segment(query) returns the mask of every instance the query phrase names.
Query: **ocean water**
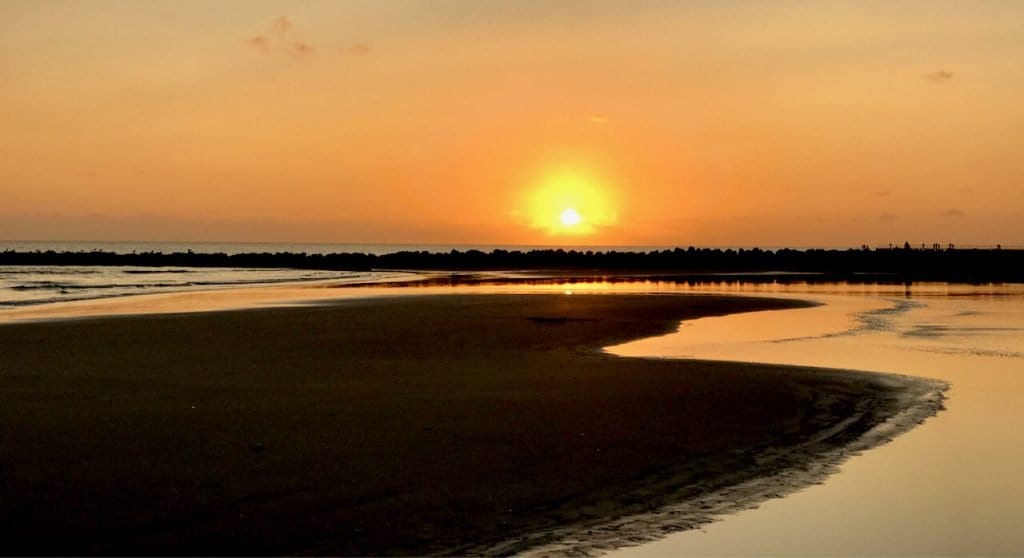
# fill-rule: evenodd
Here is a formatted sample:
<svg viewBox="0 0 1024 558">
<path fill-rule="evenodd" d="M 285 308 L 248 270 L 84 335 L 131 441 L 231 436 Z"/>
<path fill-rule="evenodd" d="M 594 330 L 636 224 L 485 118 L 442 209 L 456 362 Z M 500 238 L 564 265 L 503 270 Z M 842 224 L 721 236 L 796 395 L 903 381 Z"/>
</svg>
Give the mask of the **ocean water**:
<svg viewBox="0 0 1024 558">
<path fill-rule="evenodd" d="M 55 266 L 0 266 L 0 308 L 134 295 L 214 289 L 291 282 L 326 280 L 341 282 L 372 282 L 408 278 L 412 275 L 396 272 L 353 272 L 281 269 L 165 267 Z M 361 253 L 380 255 L 404 251 L 440 252 L 501 249 L 526 251 L 554 247 L 522 245 L 378 244 L 298 243 L 134 242 L 50 241 L 0 241 L 0 251 L 32 252 L 36 251 L 75 252 L 101 251 L 127 254 L 153 252 L 168 253 L 277 253 L 281 252 L 314 254 Z M 564 249 L 641 251 L 661 249 L 666 247 L 565 246 Z"/>
<path fill-rule="evenodd" d="M 221 289 L 295 282 L 328 281 L 335 283 L 352 283 L 375 282 L 411 277 L 412 274 L 397 272 L 356 272 L 280 269 L 249 269 L 227 268 L 94 266 L 0 266 L 0 309 L 58 302 L 66 302 L 149 294 Z"/>
<path fill-rule="evenodd" d="M 0 308 L 145 294 L 163 293 L 322 280 L 356 283 L 385 281 L 412 277 L 408 274 L 397 272 L 357 272 L 275 269 L 166 267 L 52 266 L 0 266 Z M 527 251 L 533 249 L 556 248 L 552 246 L 528 245 L 385 244 L 299 243 L 135 242 L 94 241 L 0 241 L 0 252 L 11 250 L 24 252 L 45 251 L 137 253 L 155 252 L 168 253 L 277 253 L 282 252 L 316 254 L 345 253 L 362 253 L 380 255 L 404 251 L 449 252 L 453 250 L 465 251 L 473 249 L 488 251 L 499 249 Z M 655 246 L 618 247 L 612 246 L 560 246 L 566 249 L 636 251 L 646 251 L 667 248 Z"/>
</svg>

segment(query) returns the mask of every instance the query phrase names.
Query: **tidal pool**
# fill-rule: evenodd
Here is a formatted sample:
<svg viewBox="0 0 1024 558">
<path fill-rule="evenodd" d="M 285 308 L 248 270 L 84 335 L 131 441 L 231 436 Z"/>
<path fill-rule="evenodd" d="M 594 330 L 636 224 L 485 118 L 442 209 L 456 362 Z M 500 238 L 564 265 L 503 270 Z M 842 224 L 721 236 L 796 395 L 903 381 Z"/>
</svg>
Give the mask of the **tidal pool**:
<svg viewBox="0 0 1024 558">
<path fill-rule="evenodd" d="M 851 458 L 822 483 L 778 499 L 764 501 L 758 508 L 726 516 L 700 529 L 672 534 L 658 541 L 611 552 L 617 557 L 740 555 L 1017 555 L 1024 553 L 1024 478 L 1020 469 L 1024 459 L 1024 288 L 1019 285 L 962 285 L 866 286 L 840 284 L 773 288 L 771 294 L 819 301 L 824 305 L 814 308 L 713 317 L 684 322 L 676 333 L 608 348 L 611 353 L 627 356 L 747 361 L 874 371 L 921 376 L 950 382 L 945 411 L 888 444 Z"/>
</svg>

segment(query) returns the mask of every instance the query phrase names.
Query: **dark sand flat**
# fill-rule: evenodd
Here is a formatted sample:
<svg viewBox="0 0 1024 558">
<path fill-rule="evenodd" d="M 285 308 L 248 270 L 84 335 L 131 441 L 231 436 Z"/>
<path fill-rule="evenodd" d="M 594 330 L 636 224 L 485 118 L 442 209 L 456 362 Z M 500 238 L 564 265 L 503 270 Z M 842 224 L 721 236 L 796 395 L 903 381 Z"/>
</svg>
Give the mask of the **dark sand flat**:
<svg viewBox="0 0 1024 558">
<path fill-rule="evenodd" d="M 326 306 L 193 314 L 140 316 L 0 326 L 0 549 L 7 554 L 425 554 L 474 552 L 552 528 L 641 512 L 666 503 L 664 493 L 645 491 L 652 478 L 674 478 L 675 494 L 693 495 L 764 472 L 757 456 L 828 436 L 832 444 L 842 444 L 897 412 L 903 386 L 876 375 L 746 364 L 628 359 L 598 353 L 600 347 L 673 330 L 681 318 L 800 306 L 798 301 L 697 295 L 452 295 L 354 300 Z"/>
</svg>

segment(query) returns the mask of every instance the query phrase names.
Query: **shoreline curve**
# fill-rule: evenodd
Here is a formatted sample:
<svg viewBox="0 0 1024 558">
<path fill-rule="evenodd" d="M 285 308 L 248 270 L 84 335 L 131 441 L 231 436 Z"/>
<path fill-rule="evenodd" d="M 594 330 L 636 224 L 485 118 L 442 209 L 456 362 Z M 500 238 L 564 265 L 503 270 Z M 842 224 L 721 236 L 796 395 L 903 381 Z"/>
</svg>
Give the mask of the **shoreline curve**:
<svg viewBox="0 0 1024 558">
<path fill-rule="evenodd" d="M 475 294 L 349 300 L 317 306 L 187 314 L 164 314 L 0 325 L 0 398 L 9 403 L 0 410 L 0 467 L 5 479 L 0 531 L 15 554 L 502 554 L 553 541 L 566 525 L 593 525 L 660 509 L 665 503 L 650 499 L 652 474 L 710 493 L 743 467 L 752 449 L 797 446 L 861 413 L 887 414 L 895 408 L 877 402 L 904 396 L 909 386 L 878 375 L 825 374 L 816 370 L 751 364 L 627 359 L 598 353 L 601 346 L 669 332 L 684 318 L 807 305 L 793 300 L 713 295 L 486 295 Z"/>
</svg>

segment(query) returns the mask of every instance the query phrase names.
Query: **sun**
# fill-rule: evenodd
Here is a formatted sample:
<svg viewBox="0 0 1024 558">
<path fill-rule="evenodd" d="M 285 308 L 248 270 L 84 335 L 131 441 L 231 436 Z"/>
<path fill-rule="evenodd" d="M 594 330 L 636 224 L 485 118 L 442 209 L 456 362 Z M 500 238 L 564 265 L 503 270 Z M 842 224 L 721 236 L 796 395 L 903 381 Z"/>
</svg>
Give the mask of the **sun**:
<svg viewBox="0 0 1024 558">
<path fill-rule="evenodd" d="M 588 236 L 614 225 L 617 220 L 614 200 L 609 187 L 594 174 L 575 169 L 554 169 L 544 172 L 528 192 L 523 211 L 528 226 L 551 236 Z"/>
<path fill-rule="evenodd" d="M 578 224 L 582 221 L 582 217 L 575 209 L 570 207 L 565 209 L 560 216 L 560 220 L 563 226 L 568 227 L 572 227 Z"/>
</svg>

